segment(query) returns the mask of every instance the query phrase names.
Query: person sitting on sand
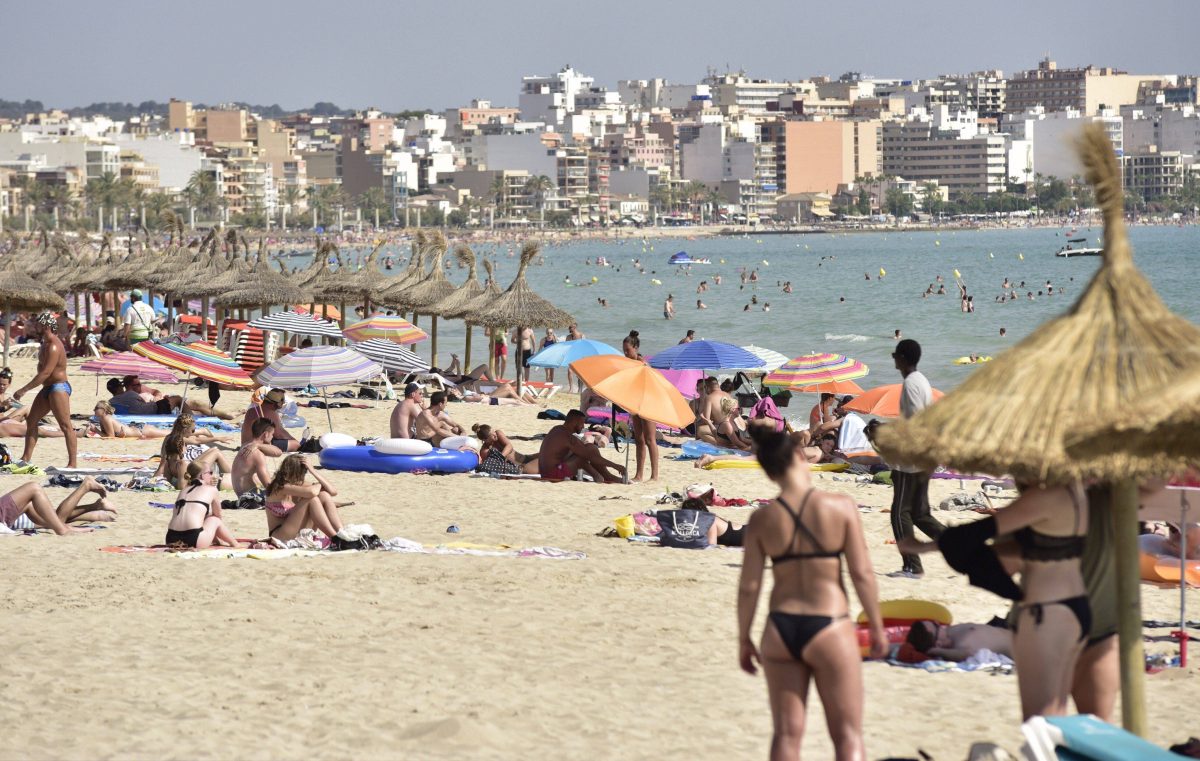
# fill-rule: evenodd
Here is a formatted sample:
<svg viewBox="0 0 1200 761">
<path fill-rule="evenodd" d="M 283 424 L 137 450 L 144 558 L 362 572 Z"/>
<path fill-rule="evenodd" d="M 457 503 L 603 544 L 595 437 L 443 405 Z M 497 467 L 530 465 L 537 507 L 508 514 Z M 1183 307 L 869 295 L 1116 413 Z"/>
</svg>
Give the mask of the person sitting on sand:
<svg viewBox="0 0 1200 761">
<path fill-rule="evenodd" d="M 523 454 L 516 452 L 511 442 L 503 432 L 486 424 L 476 424 L 472 426 L 473 433 L 482 443 L 479 453 L 480 463 L 475 469 L 480 472 L 498 475 L 513 475 L 521 473 L 538 473 L 538 456 Z"/>
<path fill-rule="evenodd" d="M 294 454 L 286 457 L 267 486 L 265 503 L 269 536 L 283 542 L 296 538 L 302 529 L 310 526 L 323 533 L 332 540 L 337 536 L 349 540 L 348 536 L 343 536 L 343 525 L 333 498 L 338 491 L 316 471 L 304 456 Z M 309 484 L 305 480 L 310 474 L 317 483 Z"/>
<path fill-rule="evenodd" d="M 808 465 L 789 436 L 764 427 L 751 428 L 763 472 L 781 488 L 776 501 L 753 512 L 746 529 L 737 610 L 740 667 L 751 676 L 757 673 L 757 663 L 765 669 L 774 725 L 771 758 L 799 758 L 810 682 L 815 681 L 837 759 L 866 759 L 862 733 L 863 700 L 862 659 L 842 577 L 842 556 L 867 619 L 870 657 L 882 658 L 889 648 L 878 603 L 876 582 L 855 501 L 846 495 L 823 492 L 814 487 Z M 767 558 L 771 559 L 774 578 L 769 611 L 759 650 L 751 638 Z"/>
<path fill-rule="evenodd" d="M 958 662 L 966 660 L 985 649 L 1011 658 L 1013 653 L 1013 634 L 1008 628 L 989 624 L 963 624 L 949 625 L 930 620 L 923 620 L 912 623 L 906 640 L 915 650 L 932 658 Z"/>
<path fill-rule="evenodd" d="M 20 516 L 28 515 L 29 520 L 37 526 L 50 529 L 57 535 L 88 533 L 93 529 L 68 526 L 73 522 L 90 522 L 113 521 L 116 517 L 116 510 L 107 499 L 107 490 L 93 478 L 89 476 L 84 478 L 81 484 L 55 509 L 43 488 L 35 482 L 26 483 L 0 497 L 0 523 L 12 530 Z M 86 505 L 79 504 L 84 496 L 91 492 L 100 496 L 97 500 Z"/>
<path fill-rule="evenodd" d="M 267 457 L 280 457 L 284 452 L 270 443 L 274 430 L 273 422 L 261 417 L 252 424 L 253 439 L 239 449 L 232 462 L 231 471 L 231 480 L 232 486 L 240 501 L 247 498 L 260 504 L 271 478 L 267 466 Z"/>
<path fill-rule="evenodd" d="M 543 439 L 538 456 L 538 472 L 544 479 L 567 480 L 573 478 L 579 470 L 583 470 L 597 482 L 614 483 L 621 482 L 626 474 L 625 468 L 604 458 L 596 446 L 584 442 L 577 436 L 585 430 L 586 416 L 581 411 L 573 409 L 568 411 L 564 422 L 552 428 Z"/>
<path fill-rule="evenodd" d="M 741 547 L 744 543 L 745 525 L 736 525 L 731 522 L 719 516 L 714 515 L 714 520 L 708 531 L 707 539 L 710 546 L 722 546 Z M 715 491 L 710 485 L 707 491 L 698 491 L 694 493 L 693 488 L 689 487 L 686 498 L 681 505 L 681 509 L 692 509 L 705 512 L 711 512 L 709 508 Z"/>
<path fill-rule="evenodd" d="M 418 383 L 410 383 L 405 386 L 402 400 L 397 403 L 391 415 L 389 428 L 391 438 L 413 438 L 413 431 L 415 424 L 423 409 L 423 389 Z"/>
<path fill-rule="evenodd" d="M 251 405 L 245 414 L 241 430 L 241 443 L 245 444 L 254 439 L 252 428 L 254 421 L 260 418 L 268 419 L 273 423 L 274 429 L 271 442 L 275 447 L 285 452 L 297 452 L 305 442 L 299 441 L 284 428 L 280 414 L 286 398 L 285 392 L 281 389 L 273 388 L 265 393 L 260 404 L 256 405 Z"/>
<path fill-rule="evenodd" d="M 189 464 L 186 471 L 188 480 L 179 493 L 167 528 L 164 545 L 205 549 L 216 543 L 229 547 L 238 547 L 239 543 L 228 528 L 223 523 L 218 489 L 214 484 L 215 477 L 209 465 L 196 461 Z"/>
<path fill-rule="evenodd" d="M 822 462 L 832 452 L 836 439 L 827 436 L 823 445 L 820 441 L 814 446 L 809 430 L 805 429 L 798 432 L 791 432 L 787 434 L 800 455 L 804 457 L 809 464 L 816 464 Z M 693 467 L 702 468 L 712 463 L 722 461 L 743 462 L 747 461 L 747 455 L 733 454 L 720 455 L 704 454 L 694 462 Z M 769 430 L 775 430 L 774 421 L 768 418 L 760 418 L 751 421 L 748 429 L 751 433 L 751 442 L 749 453 L 755 455 L 757 446 L 752 431 L 760 426 Z"/>
<path fill-rule="evenodd" d="M 737 416 L 737 404 L 730 394 L 722 390 L 714 377 L 706 379 L 704 402 L 697 420 L 697 438 L 717 446 L 743 450 L 749 450 L 749 441 L 743 440 L 735 423 Z"/>
<path fill-rule="evenodd" d="M 138 415 L 169 415 L 181 410 L 189 412 L 195 416 L 216 416 L 222 419 L 233 419 L 229 413 L 217 411 L 201 402 L 194 400 L 185 401 L 179 395 L 165 395 L 155 388 L 144 385 L 136 375 L 126 375 L 121 381 L 121 392 L 114 392 L 115 386 L 112 378 L 106 386 L 113 396 L 110 402 L 116 409 L 125 410 L 123 414 Z"/>
<path fill-rule="evenodd" d="M 94 423 L 89 422 L 84 431 L 85 435 L 89 437 L 150 439 L 163 438 L 168 435 L 167 431 L 151 426 L 144 426 L 126 425 L 116 420 L 113 407 L 109 402 L 101 400 L 96 403 L 93 412 L 96 419 Z"/>
<path fill-rule="evenodd" d="M 219 443 L 229 443 L 229 437 L 215 436 L 206 429 L 196 430 L 194 418 L 189 414 L 184 413 L 177 417 L 171 430 L 163 440 L 160 451 L 160 462 L 153 478 L 164 477 L 176 488 L 181 488 L 186 480 L 186 467 L 192 462 L 198 462 L 204 465 L 216 464 L 222 473 L 231 473 L 231 466 L 220 451 L 211 445 Z M 231 487 L 227 480 L 222 480 L 222 489 Z"/>
<path fill-rule="evenodd" d="M 443 439 L 452 436 L 462 435 L 464 429 L 445 414 L 447 399 L 445 392 L 436 392 L 431 395 L 429 407 L 421 411 L 415 423 L 413 438 L 427 442 L 436 447 L 440 445 Z"/>
</svg>

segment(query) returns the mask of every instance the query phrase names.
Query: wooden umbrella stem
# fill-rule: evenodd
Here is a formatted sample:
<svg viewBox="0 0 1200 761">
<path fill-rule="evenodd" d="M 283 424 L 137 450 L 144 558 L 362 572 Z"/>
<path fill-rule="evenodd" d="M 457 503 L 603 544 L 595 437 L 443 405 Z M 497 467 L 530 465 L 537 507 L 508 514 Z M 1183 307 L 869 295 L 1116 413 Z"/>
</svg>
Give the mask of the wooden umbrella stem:
<svg viewBox="0 0 1200 761">
<path fill-rule="evenodd" d="M 1137 482 L 1127 480 L 1114 484 L 1112 517 L 1115 540 L 1121 697 L 1123 727 L 1128 731 L 1144 737 L 1147 732 L 1144 673 L 1145 668 L 1140 590 L 1140 577 L 1137 515 L 1139 502 Z"/>
<path fill-rule="evenodd" d="M 431 366 L 438 366 L 437 361 L 438 348 L 437 343 L 437 316 L 433 315 L 431 318 L 431 353 L 430 362 Z"/>
<path fill-rule="evenodd" d="M 462 367 L 465 372 L 470 372 L 471 364 L 472 335 L 473 331 L 473 326 L 468 321 L 465 325 L 466 332 L 464 356 L 464 363 Z"/>
</svg>

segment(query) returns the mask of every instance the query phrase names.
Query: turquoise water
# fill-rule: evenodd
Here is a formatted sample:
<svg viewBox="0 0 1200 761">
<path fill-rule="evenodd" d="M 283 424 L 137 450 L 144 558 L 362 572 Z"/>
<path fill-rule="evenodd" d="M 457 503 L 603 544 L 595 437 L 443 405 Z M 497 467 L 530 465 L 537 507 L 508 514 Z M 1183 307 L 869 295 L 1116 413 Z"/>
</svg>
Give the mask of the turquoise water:
<svg viewBox="0 0 1200 761">
<path fill-rule="evenodd" d="M 863 387 L 898 380 L 890 358 L 894 330 L 921 342 L 925 355 L 922 368 L 936 386 L 948 390 L 962 381 L 973 368 L 951 364 L 953 359 L 967 354 L 996 355 L 1073 304 L 1101 260 L 1093 257 L 1065 259 L 1054 257 L 1068 230 L 1041 229 L 755 236 L 571 242 L 544 247 L 543 265 L 529 268 L 528 280 L 535 290 L 575 316 L 586 336 L 616 345 L 632 328 L 640 331 L 643 353 L 651 354 L 678 342 L 688 328 L 695 329 L 698 337 L 767 347 L 790 357 L 810 352 L 840 352 L 864 361 L 873 369 Z M 1130 230 L 1136 261 L 1173 311 L 1200 322 L 1195 255 L 1200 245 L 1200 228 L 1194 227 L 1140 227 Z M 499 281 L 506 286 L 516 271 L 515 253 L 506 245 L 475 245 L 476 254 L 496 260 Z M 464 334 L 460 321 L 439 324 L 439 359 L 446 364 L 450 350 L 461 354 Z M 712 265 L 695 265 L 687 275 L 665 262 L 679 250 L 711 259 Z M 958 269 L 975 301 L 975 314 L 962 314 L 953 270 Z M 1014 283 L 1026 282 L 1019 300 L 995 304 L 1005 277 Z M 1047 280 L 1067 293 L 1028 301 L 1024 292 L 1044 290 Z M 944 278 L 948 295 L 921 297 L 938 275 Z M 674 294 L 677 318 L 669 322 L 663 319 L 663 300 Z M 757 268 L 760 280 L 739 289 L 739 273 Z M 482 361 L 482 331 L 476 328 L 472 360 Z M 1075 235 L 1097 242 L 1102 228 L 1080 228 Z M 776 283 L 791 280 L 794 292 L 786 295 Z M 699 295 L 695 291 L 701 280 L 709 280 L 710 290 Z M 643 276 L 631 263 L 639 258 L 647 271 Z M 421 356 L 428 356 L 428 342 L 416 345 Z M 596 266 L 596 257 L 605 257 L 613 267 Z M 596 283 L 586 287 L 567 287 L 564 276 L 576 284 Z M 465 275 L 456 269 L 450 275 L 457 284 Z M 696 298 L 702 298 L 708 309 L 696 310 Z M 743 311 L 754 295 L 760 304 Z M 721 286 L 712 285 L 716 274 L 723 276 Z"/>
</svg>

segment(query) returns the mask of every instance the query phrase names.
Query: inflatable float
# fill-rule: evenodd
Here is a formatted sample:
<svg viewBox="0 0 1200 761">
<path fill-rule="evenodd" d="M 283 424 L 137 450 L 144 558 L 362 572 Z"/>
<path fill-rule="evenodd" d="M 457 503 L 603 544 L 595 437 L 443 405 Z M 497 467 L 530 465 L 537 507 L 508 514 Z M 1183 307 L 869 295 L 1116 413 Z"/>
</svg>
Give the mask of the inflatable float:
<svg viewBox="0 0 1200 761">
<path fill-rule="evenodd" d="M 696 440 L 689 440 L 682 444 L 683 459 L 698 459 L 705 455 L 735 455 L 739 456 L 750 457 L 750 453 L 746 451 L 720 447 L 707 442 Z"/>
<path fill-rule="evenodd" d="M 931 620 L 941 624 L 951 624 L 953 620 L 952 615 L 946 607 L 936 602 L 914 599 L 884 600 L 879 603 L 884 627 L 903 626 L 906 630 L 914 622 L 920 620 Z M 856 621 L 859 625 L 867 622 L 865 611 L 859 614 Z"/>
<path fill-rule="evenodd" d="M 717 469 L 762 469 L 756 458 L 749 457 L 737 460 L 719 460 L 705 464 L 702 468 L 708 470 Z M 841 472 L 846 470 L 850 467 L 850 463 L 822 463 L 809 465 L 812 472 Z"/>
<path fill-rule="evenodd" d="M 890 645 L 897 645 L 902 644 L 906 641 L 911 625 L 896 625 L 894 626 L 885 626 L 885 632 L 887 640 Z M 856 634 L 861 655 L 865 660 L 869 655 L 870 643 L 869 626 L 859 623 L 856 627 Z"/>
<path fill-rule="evenodd" d="M 324 449 L 319 453 L 320 464 L 327 469 L 393 474 L 420 471 L 439 473 L 460 473 L 472 471 L 479 463 L 479 457 L 476 451 L 441 448 L 433 448 L 429 443 L 412 439 L 383 439 L 373 446 L 340 446 Z M 459 443 L 466 446 L 465 442 L 455 442 L 448 439 L 442 443 L 452 444 Z M 450 437 L 454 439 L 466 439 L 469 437 Z"/>
<path fill-rule="evenodd" d="M 151 426 L 168 428 L 172 427 L 177 415 L 147 415 L 117 414 L 113 417 L 119 422 L 125 424 L 152 425 Z M 240 426 L 234 421 L 227 421 L 213 416 L 201 416 L 193 418 L 197 427 L 222 427 L 235 430 Z M 307 425 L 304 418 L 295 416 L 282 416 L 281 420 L 286 428 L 302 428 Z M 94 415 L 91 422 L 96 422 Z"/>
<path fill-rule="evenodd" d="M 1142 580 L 1158 584 L 1171 585 L 1178 585 L 1180 581 L 1180 560 L 1178 556 L 1152 554 L 1143 551 L 1139 553 L 1140 575 Z M 1187 583 L 1192 586 L 1200 586 L 1200 559 L 1196 560 L 1189 559 L 1185 562 Z"/>
<path fill-rule="evenodd" d="M 952 363 L 956 365 L 963 365 L 990 362 L 993 358 L 990 356 L 981 356 L 973 360 L 968 356 L 964 356 L 953 360 Z"/>
</svg>

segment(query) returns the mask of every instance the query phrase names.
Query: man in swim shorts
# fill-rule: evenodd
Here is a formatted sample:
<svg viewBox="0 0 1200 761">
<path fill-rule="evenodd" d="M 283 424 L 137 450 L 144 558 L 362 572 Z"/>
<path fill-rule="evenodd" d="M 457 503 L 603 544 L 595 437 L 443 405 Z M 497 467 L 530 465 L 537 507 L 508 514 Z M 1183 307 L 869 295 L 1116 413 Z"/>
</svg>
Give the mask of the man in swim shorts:
<svg viewBox="0 0 1200 761">
<path fill-rule="evenodd" d="M 52 413 L 59 427 L 63 432 L 68 455 L 67 467 L 76 468 L 77 438 L 70 420 L 70 397 L 72 389 L 67 379 L 66 364 L 67 352 L 62 342 L 54 331 L 58 320 L 49 312 L 42 312 L 25 329 L 32 340 L 40 341 L 37 372 L 32 380 L 12 395 L 13 400 L 19 401 L 22 395 L 37 385 L 41 385 L 42 389 L 33 400 L 27 418 L 31 423 L 27 427 L 21 464 L 29 464 L 39 435 L 37 422 L 48 413 Z"/>
<path fill-rule="evenodd" d="M 279 457 L 284 453 L 270 442 L 274 434 L 274 424 L 268 418 L 259 418 L 251 424 L 251 431 L 254 438 L 239 449 L 231 464 L 231 482 L 240 502 L 244 500 L 257 502 L 257 506 L 261 506 L 265 498 L 266 487 L 270 483 L 271 475 L 267 466 L 267 457 Z"/>
<path fill-rule="evenodd" d="M 280 411 L 285 402 L 285 392 L 281 389 L 275 388 L 267 392 L 264 396 L 261 404 L 251 406 L 246 413 L 241 431 L 241 438 L 242 444 L 247 444 L 254 440 L 253 427 L 254 422 L 261 418 L 272 422 L 274 430 L 270 443 L 283 452 L 296 452 L 301 450 L 302 442 L 293 437 L 284 427 L 280 416 Z"/>
<path fill-rule="evenodd" d="M 543 479 L 570 480 L 581 469 L 599 483 L 620 483 L 626 473 L 624 468 L 603 458 L 596 446 L 585 442 L 579 437 L 585 430 L 586 416 L 581 411 L 574 409 L 567 413 L 565 422 L 552 428 L 546 435 L 539 450 L 538 461 L 539 473 Z"/>
</svg>

